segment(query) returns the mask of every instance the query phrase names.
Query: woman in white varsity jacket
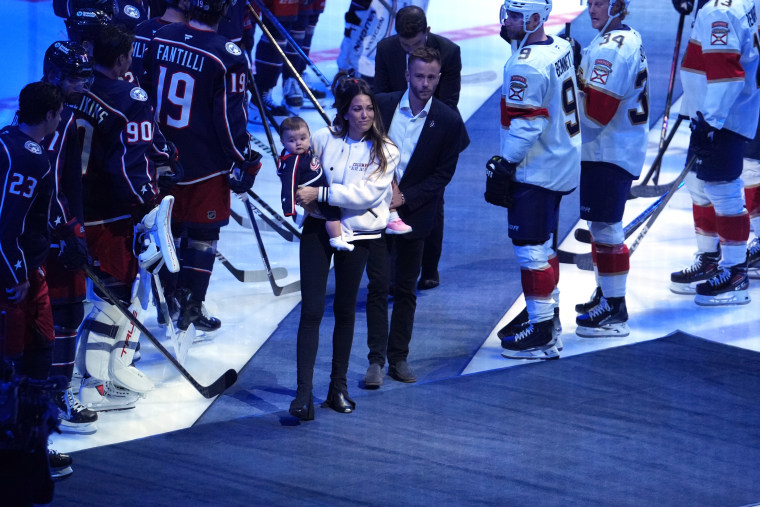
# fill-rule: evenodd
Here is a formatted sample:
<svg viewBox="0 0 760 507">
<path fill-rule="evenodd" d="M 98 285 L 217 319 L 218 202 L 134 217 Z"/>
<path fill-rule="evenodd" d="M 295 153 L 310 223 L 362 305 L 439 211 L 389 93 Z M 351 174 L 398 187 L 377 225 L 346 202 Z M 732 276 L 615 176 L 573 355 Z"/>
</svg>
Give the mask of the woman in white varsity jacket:
<svg viewBox="0 0 760 507">
<path fill-rule="evenodd" d="M 308 210 L 317 200 L 341 208 L 341 223 L 345 240 L 354 244 L 354 251 L 336 251 L 330 247 L 323 220 L 309 215 L 304 223 L 300 246 L 300 261 L 302 304 L 297 340 L 297 394 L 290 407 L 290 413 L 302 420 L 311 420 L 314 416 L 312 381 L 319 339 L 319 327 L 325 308 L 326 286 L 332 255 L 334 259 L 336 284 L 334 302 L 335 325 L 333 335 L 333 352 L 331 380 L 325 406 L 342 413 L 352 413 L 356 403 L 348 396 L 346 375 L 353 338 L 357 294 L 369 253 L 368 239 L 379 238 L 388 221 L 392 179 L 399 157 L 399 150 L 385 135 L 373 94 L 365 81 L 346 77 L 336 84 L 335 91 L 337 113 L 332 126 L 315 132 L 311 140 L 314 153 L 319 158 L 327 176 L 329 187 L 303 187 L 296 192 L 296 203 Z"/>
</svg>

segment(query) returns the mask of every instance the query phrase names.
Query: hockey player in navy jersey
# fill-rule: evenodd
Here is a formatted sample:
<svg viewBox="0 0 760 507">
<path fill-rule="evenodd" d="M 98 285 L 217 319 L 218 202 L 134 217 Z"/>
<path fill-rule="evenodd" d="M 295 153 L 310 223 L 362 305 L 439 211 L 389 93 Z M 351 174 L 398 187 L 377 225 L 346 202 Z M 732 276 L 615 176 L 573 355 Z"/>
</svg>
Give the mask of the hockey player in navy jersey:
<svg viewBox="0 0 760 507">
<path fill-rule="evenodd" d="M 686 184 L 692 198 L 694 223 L 698 250 L 694 264 L 688 268 L 671 274 L 671 290 L 678 294 L 694 295 L 697 304 L 710 306 L 749 303 L 747 267 L 747 242 L 749 235 L 749 217 L 744 200 L 741 177 L 745 141 L 755 136 L 760 106 L 760 93 L 757 73 L 760 43 L 757 21 L 757 7 L 754 0 L 714 0 L 706 3 L 697 11 L 688 46 L 681 65 L 681 78 L 683 85 L 682 113 L 693 119 L 688 158 L 696 157 L 694 170 L 687 175 Z"/>
<path fill-rule="evenodd" d="M 50 213 L 50 222 L 57 235 L 53 238 L 45 265 L 55 328 L 52 375 L 63 375 L 71 382 L 74 367 L 77 331 L 84 318 L 85 276 L 80 267 L 88 262 L 84 228 L 82 185 L 81 145 L 73 110 L 70 106 L 64 106 L 61 121 L 53 134 L 45 138 L 44 145 L 54 174 L 55 194 Z M 43 65 L 43 80 L 60 88 L 67 103 L 77 103 L 89 88 L 93 78 L 92 64 L 83 45 L 68 41 L 57 41 L 46 50 Z M 93 433 L 96 429 L 97 414 L 83 406 L 76 397 L 70 385 L 56 400 L 61 420 L 60 427 L 62 431 L 77 433 Z"/>
<path fill-rule="evenodd" d="M 151 41 L 159 29 L 172 23 L 183 23 L 188 21 L 187 13 L 191 0 L 166 0 L 166 9 L 162 15 L 142 22 L 134 30 L 135 36 L 133 47 L 132 63 L 130 71 L 141 87 L 150 93 L 152 88 L 144 69 L 143 60 L 147 49 Z"/>
<path fill-rule="evenodd" d="M 192 0 L 188 24 L 171 24 L 159 30 L 150 45 L 145 65 L 151 76 L 157 118 L 164 135 L 177 146 L 185 177 L 171 190 L 176 199 L 173 214 L 174 238 L 181 239 L 179 249 L 181 268 L 179 278 L 164 280 L 169 302 L 175 295 L 181 304 L 177 328 L 186 332 L 192 324 L 197 330 L 214 331 L 222 325 L 218 319 L 205 315 L 202 309 L 215 259 L 216 246 L 221 227 L 228 223 L 230 214 L 230 189 L 240 194 L 251 188 L 260 166 L 260 154 L 250 149 L 250 137 L 246 129 L 247 121 L 246 93 L 249 73 L 248 61 L 238 46 L 215 31 L 227 7 L 227 0 Z"/>
<path fill-rule="evenodd" d="M 551 246 L 552 232 L 557 224 L 560 200 L 578 185 L 581 149 L 580 123 L 576 97 L 576 82 L 572 48 L 566 40 L 545 35 L 543 26 L 552 8 L 551 0 L 505 0 L 501 14 L 501 21 L 516 47 L 504 68 L 504 80 L 501 103 L 501 154 L 494 160 L 512 175 L 512 186 L 507 197 L 510 201 L 508 210 L 509 234 L 519 263 L 529 322 L 511 333 L 500 333 L 505 358 L 552 359 L 558 357 L 553 321 L 558 295 L 559 264 Z"/>
<path fill-rule="evenodd" d="M 153 109 L 144 90 L 120 78 L 130 68 L 133 36 L 119 26 L 107 26 L 101 30 L 94 47 L 94 80 L 90 89 L 75 106 L 83 147 L 82 156 L 85 224 L 88 247 L 96 273 L 139 319 L 147 306 L 144 293 L 132 290 L 138 269 L 138 261 L 133 252 L 134 229 L 155 206 L 157 194 L 155 161 L 169 156 L 155 147 L 155 138 L 160 136 L 155 125 Z M 80 328 L 80 351 L 76 356 L 79 369 L 91 376 L 80 388 L 80 397 L 85 405 L 97 410 L 131 408 L 139 398 L 139 394 L 150 391 L 154 384 L 131 363 L 140 334 L 113 305 L 104 300 L 96 300 L 92 311 Z"/>
<path fill-rule="evenodd" d="M 596 268 L 595 272 L 597 287 L 590 301 L 576 306 L 578 314 L 576 334 L 585 337 L 621 337 L 629 335 L 628 316 L 625 300 L 629 261 L 622 220 L 632 181 L 639 177 L 645 159 L 649 126 L 647 60 L 639 33 L 623 23 L 631 0 L 588 0 L 588 10 L 592 26 L 600 32 L 583 51 L 579 72 L 579 106 L 582 131 L 582 165 L 580 195 L 581 218 L 587 220 L 593 237 L 592 248 Z"/>
<path fill-rule="evenodd" d="M 3 287 L 0 291 L 0 310 L 4 313 L 2 361 L 13 361 L 16 375 L 45 381 L 50 373 L 54 335 L 53 319 L 43 263 L 46 257 L 50 238 L 48 234 L 48 213 L 54 191 L 53 173 L 43 147 L 43 138 L 53 134 L 60 122 L 63 99 L 60 89 L 49 83 L 37 82 L 28 85 L 21 91 L 15 125 L 0 130 L 0 222 L 0 282 Z M 45 438 L 29 441 L 35 447 L 27 454 L 3 450 L 1 456 L 3 501 L 15 505 L 47 504 L 52 500 L 51 472 L 57 478 L 72 474 L 70 457 L 47 450 Z M 6 372 L 5 364 L 0 364 L 0 371 Z M 48 459 L 53 470 L 48 470 Z M 27 486 L 34 490 L 25 491 Z"/>
</svg>

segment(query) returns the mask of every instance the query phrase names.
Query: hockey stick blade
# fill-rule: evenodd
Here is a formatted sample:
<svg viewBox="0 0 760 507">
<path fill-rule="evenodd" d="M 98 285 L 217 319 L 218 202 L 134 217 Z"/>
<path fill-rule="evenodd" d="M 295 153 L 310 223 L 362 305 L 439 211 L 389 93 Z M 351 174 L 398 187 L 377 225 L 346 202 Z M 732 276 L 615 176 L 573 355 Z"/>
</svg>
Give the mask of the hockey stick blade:
<svg viewBox="0 0 760 507">
<path fill-rule="evenodd" d="M 236 382 L 238 375 L 234 369 L 229 369 L 220 377 L 209 386 L 203 386 L 193 377 L 189 373 L 178 361 L 147 328 L 141 321 L 137 319 L 126 309 L 121 301 L 113 295 L 111 291 L 97 276 L 88 265 L 83 268 L 86 275 L 107 299 L 136 327 L 140 330 L 141 334 L 147 337 L 153 344 L 156 348 L 178 371 L 204 398 L 210 399 L 222 393 Z"/>
<path fill-rule="evenodd" d="M 284 286 L 277 285 L 263 242 L 253 210 L 253 207 L 247 195 L 245 194 L 237 194 L 243 202 L 252 224 L 254 233 L 256 237 L 261 256 L 264 263 L 267 275 L 274 295 L 279 296 L 283 294 L 300 291 L 300 280 L 296 281 Z"/>
<path fill-rule="evenodd" d="M 665 184 L 654 185 L 638 186 L 631 188 L 631 193 L 637 197 L 660 197 L 666 195 L 673 185 L 677 180 L 675 180 Z"/>
<path fill-rule="evenodd" d="M 587 229 L 576 229 L 574 232 L 574 236 L 577 241 L 588 244 L 592 243 L 592 239 L 590 231 Z"/>
<path fill-rule="evenodd" d="M 575 264 L 575 257 L 578 255 L 584 255 L 582 254 L 578 254 L 566 251 L 561 249 L 556 249 L 556 255 L 560 263 L 569 264 Z"/>
<path fill-rule="evenodd" d="M 236 268 L 225 256 L 218 251 L 215 253 L 216 257 L 238 281 L 246 283 L 266 282 L 269 279 L 266 270 L 244 270 Z M 286 278 L 288 275 L 287 268 L 277 267 L 272 270 L 272 275 L 277 279 Z"/>
<path fill-rule="evenodd" d="M 574 262 L 577 267 L 582 270 L 590 271 L 594 271 L 594 266 L 592 253 L 588 253 L 580 254 L 575 254 L 574 258 Z"/>
</svg>

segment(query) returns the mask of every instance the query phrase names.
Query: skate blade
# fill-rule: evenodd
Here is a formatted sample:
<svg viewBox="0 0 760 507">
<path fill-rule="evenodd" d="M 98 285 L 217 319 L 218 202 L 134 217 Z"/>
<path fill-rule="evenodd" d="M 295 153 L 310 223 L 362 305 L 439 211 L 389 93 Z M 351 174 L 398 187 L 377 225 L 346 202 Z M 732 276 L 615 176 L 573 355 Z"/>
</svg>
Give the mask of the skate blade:
<svg viewBox="0 0 760 507">
<path fill-rule="evenodd" d="M 629 336 L 630 332 L 630 329 L 626 322 L 619 324 L 613 324 L 596 328 L 580 326 L 576 327 L 576 335 L 580 337 L 589 338 L 621 338 Z"/>
<path fill-rule="evenodd" d="M 544 360 L 550 360 L 559 359 L 559 352 L 555 344 L 539 348 L 529 349 L 522 351 L 515 351 L 505 350 L 500 354 L 504 357 L 510 359 Z"/>
<path fill-rule="evenodd" d="M 86 435 L 95 433 L 98 430 L 96 422 L 86 423 L 70 423 L 62 419 L 59 425 L 59 429 L 62 433 Z"/>
<path fill-rule="evenodd" d="M 696 284 L 702 281 L 689 284 L 685 284 L 672 282 L 669 288 L 671 292 L 681 295 L 696 295 Z"/>
<path fill-rule="evenodd" d="M 748 277 L 751 279 L 760 279 L 760 268 L 749 268 L 747 272 Z"/>
<path fill-rule="evenodd" d="M 700 306 L 717 306 L 740 305 L 744 305 L 751 302 L 750 296 L 747 290 L 743 290 L 724 294 L 717 296 L 696 295 L 694 299 L 695 303 Z"/>
</svg>

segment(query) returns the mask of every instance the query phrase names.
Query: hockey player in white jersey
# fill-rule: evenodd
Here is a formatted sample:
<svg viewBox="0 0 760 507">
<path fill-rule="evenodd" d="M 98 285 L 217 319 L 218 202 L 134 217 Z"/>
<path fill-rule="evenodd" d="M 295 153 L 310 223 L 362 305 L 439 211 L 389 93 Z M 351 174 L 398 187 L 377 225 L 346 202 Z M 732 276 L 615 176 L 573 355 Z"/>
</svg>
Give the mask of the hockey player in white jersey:
<svg viewBox="0 0 760 507">
<path fill-rule="evenodd" d="M 580 217 L 587 220 L 592 236 L 592 248 L 597 286 L 590 302 L 575 305 L 578 313 L 576 334 L 585 337 L 621 337 L 629 335 L 628 316 L 625 299 L 629 260 L 622 220 L 632 181 L 640 176 L 645 158 L 649 125 L 647 60 L 639 33 L 623 23 L 631 0 L 588 0 L 588 11 L 592 26 L 600 32 L 584 50 L 578 73 L 579 98 L 582 138 L 580 201 Z"/>
<path fill-rule="evenodd" d="M 553 359 L 559 357 L 553 330 L 554 309 L 557 303 L 556 287 L 559 275 L 559 265 L 551 247 L 552 232 L 557 224 L 560 200 L 577 186 L 580 172 L 581 130 L 576 97 L 576 81 L 572 48 L 566 40 L 545 35 L 543 26 L 551 11 L 551 0 L 506 0 L 502 8 L 501 21 L 512 41 L 517 41 L 516 48 L 505 65 L 501 104 L 501 156 L 498 163 L 504 164 L 513 175 L 509 195 L 508 230 L 521 270 L 521 277 L 529 321 L 515 332 L 501 336 L 504 357 L 534 359 Z"/>
<path fill-rule="evenodd" d="M 680 294 L 695 294 L 695 303 L 703 305 L 745 304 L 749 302 L 746 249 L 749 232 L 749 216 L 745 206 L 741 177 L 745 141 L 754 138 L 760 104 L 760 79 L 758 75 L 758 48 L 760 44 L 757 23 L 757 9 L 754 0 L 710 0 L 698 10 L 681 68 L 681 78 L 683 86 L 682 113 L 692 118 L 692 132 L 689 148 L 689 157 L 696 157 L 695 170 L 687 176 L 686 183 L 692 198 L 698 252 L 693 266 L 671 274 L 671 291 Z"/>
</svg>

